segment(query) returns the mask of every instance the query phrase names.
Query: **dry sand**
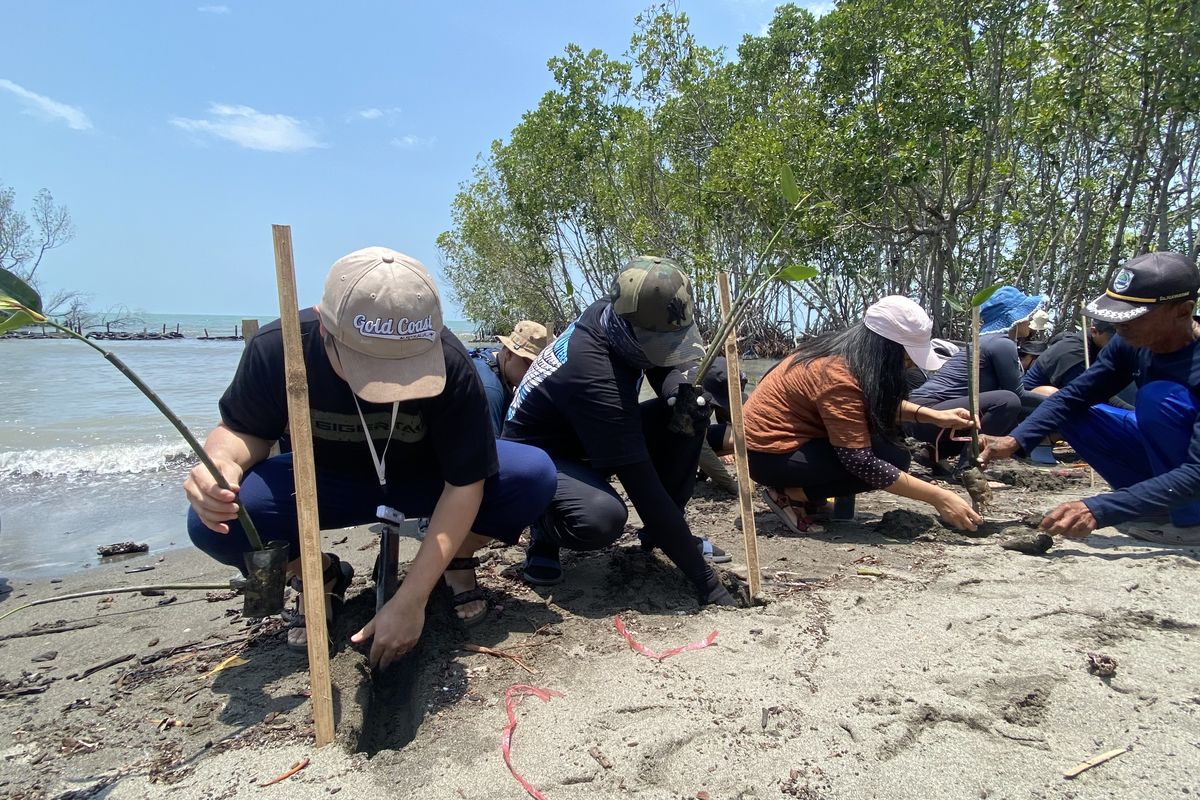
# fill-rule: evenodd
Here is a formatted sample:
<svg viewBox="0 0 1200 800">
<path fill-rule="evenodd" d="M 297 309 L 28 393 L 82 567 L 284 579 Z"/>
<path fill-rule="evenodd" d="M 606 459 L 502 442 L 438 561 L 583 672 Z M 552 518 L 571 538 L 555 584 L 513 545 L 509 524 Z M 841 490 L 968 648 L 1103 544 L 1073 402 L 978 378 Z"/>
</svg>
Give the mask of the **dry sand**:
<svg viewBox="0 0 1200 800">
<path fill-rule="evenodd" d="M 484 625 L 466 632 L 449 622 L 445 597 L 432 602 L 421 651 L 382 681 L 370 681 L 360 653 L 341 644 L 333 660 L 339 741 L 319 751 L 312 746 L 304 657 L 285 650 L 278 623 L 246 624 L 238 600 L 208 602 L 202 593 L 170 592 L 177 600 L 126 594 L 31 608 L 0 622 L 0 637 L 56 625 L 91 625 L 65 632 L 0 640 L 0 697 L 8 723 L 0 737 L 0 796 L 23 798 L 139 798 L 332 797 L 525 798 L 499 751 L 506 687 L 523 682 L 563 693 L 546 704 L 531 697 L 517 711 L 513 764 L 549 798 L 1176 798 L 1200 792 L 1200 550 L 1144 545 L 1106 528 L 1083 542 L 1061 541 L 1044 557 L 1002 550 L 998 538 L 964 538 L 918 517 L 916 540 L 885 538 L 875 523 L 886 510 L 918 507 L 878 492 L 859 500 L 859 520 L 828 525 L 826 534 L 795 538 L 756 503 L 767 605 L 747 610 L 698 609 L 681 577 L 660 557 L 641 554 L 632 535 L 609 551 L 568 556 L 566 583 L 538 594 L 515 579 L 519 548 L 491 549 L 481 576 L 496 608 Z M 189 550 L 137 557 L 51 583 L 15 583 L 0 612 L 29 599 L 120 584 L 223 580 L 229 573 Z M 688 511 L 695 527 L 735 554 L 742 551 L 733 502 L 701 486 Z M 999 490 L 994 515 L 1008 519 L 1086 493 L 1085 483 L 1068 480 L 1064 491 Z M 718 633 L 715 646 L 656 662 L 632 652 L 612 625 L 616 613 L 645 645 L 661 650 Z M 374 556 L 372 533 L 357 529 L 325 533 L 327 545 L 367 574 Z M 369 615 L 374 595 L 359 577 L 338 630 L 341 642 Z M 1062 773 L 1099 752 L 1128 747 L 1130 751 L 1070 781 Z M 465 641 L 521 654 L 534 676 L 509 661 L 459 650 Z M 1090 651 L 1115 658 L 1117 674 L 1107 679 L 1088 672 Z M 277 787 L 258 787 L 306 756 L 311 765 Z M 79 679 L 85 669 L 128 654 L 133 658 Z M 248 662 L 211 675 L 214 666 L 237 653 Z M 155 570 L 127 576 L 124 569 L 140 564 Z"/>
</svg>

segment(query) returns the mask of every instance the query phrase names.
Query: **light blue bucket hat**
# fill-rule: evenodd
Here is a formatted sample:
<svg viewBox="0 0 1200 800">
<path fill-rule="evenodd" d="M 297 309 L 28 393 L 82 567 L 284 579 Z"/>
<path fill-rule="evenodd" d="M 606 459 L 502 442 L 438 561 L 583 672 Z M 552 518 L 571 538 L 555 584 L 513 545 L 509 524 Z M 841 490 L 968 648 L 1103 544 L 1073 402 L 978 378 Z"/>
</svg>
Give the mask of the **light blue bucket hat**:
<svg viewBox="0 0 1200 800">
<path fill-rule="evenodd" d="M 1009 331 L 1015 324 L 1029 319 L 1037 309 L 1047 302 L 1048 298 L 1044 295 L 1026 295 L 1014 286 L 1003 286 L 996 290 L 989 299 L 980 306 L 981 324 L 980 334 L 984 334 Z"/>
</svg>

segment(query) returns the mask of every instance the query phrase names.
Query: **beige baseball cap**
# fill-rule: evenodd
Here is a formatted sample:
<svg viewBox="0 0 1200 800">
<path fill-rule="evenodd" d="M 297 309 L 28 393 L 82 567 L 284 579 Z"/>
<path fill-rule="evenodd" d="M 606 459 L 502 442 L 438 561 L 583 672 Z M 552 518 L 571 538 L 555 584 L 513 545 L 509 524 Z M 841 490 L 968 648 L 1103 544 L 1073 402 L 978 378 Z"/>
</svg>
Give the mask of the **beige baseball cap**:
<svg viewBox="0 0 1200 800">
<path fill-rule="evenodd" d="M 539 323 L 528 320 L 522 320 L 516 324 L 510 336 L 498 336 L 499 341 L 509 350 L 519 356 L 531 361 L 544 349 L 548 342 L 548 333 L 547 328 Z"/>
<path fill-rule="evenodd" d="M 438 290 L 426 268 L 418 260 L 384 247 L 367 247 L 344 256 L 334 264 L 327 277 L 319 310 L 324 327 L 333 337 L 343 374 L 355 395 L 368 402 L 387 403 L 437 396 L 444 390 L 446 379 L 445 364 L 441 336 L 443 321 Z"/>
</svg>

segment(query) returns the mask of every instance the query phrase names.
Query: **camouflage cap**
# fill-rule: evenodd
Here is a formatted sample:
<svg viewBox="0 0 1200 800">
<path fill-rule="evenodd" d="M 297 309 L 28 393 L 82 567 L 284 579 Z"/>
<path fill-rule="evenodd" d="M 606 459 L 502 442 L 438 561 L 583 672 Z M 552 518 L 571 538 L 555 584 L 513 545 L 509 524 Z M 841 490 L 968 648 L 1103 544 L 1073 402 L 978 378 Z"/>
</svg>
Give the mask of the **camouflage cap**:
<svg viewBox="0 0 1200 800">
<path fill-rule="evenodd" d="M 623 269 L 610 290 L 610 298 L 614 312 L 630 323 L 646 357 L 658 366 L 673 366 L 702 358 L 705 345 L 694 325 L 692 287 L 689 278 L 672 259 L 656 256 L 637 256 Z"/>
</svg>

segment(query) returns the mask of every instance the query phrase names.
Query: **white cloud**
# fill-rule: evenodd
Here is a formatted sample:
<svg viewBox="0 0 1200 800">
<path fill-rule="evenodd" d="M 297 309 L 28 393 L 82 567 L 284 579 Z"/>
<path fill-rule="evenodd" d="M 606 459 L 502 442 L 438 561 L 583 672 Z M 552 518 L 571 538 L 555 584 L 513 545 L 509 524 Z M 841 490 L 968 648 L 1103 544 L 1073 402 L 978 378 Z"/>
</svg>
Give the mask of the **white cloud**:
<svg viewBox="0 0 1200 800">
<path fill-rule="evenodd" d="M 26 107 L 26 113 L 64 122 L 73 130 L 89 130 L 94 126 L 82 109 L 59 102 L 52 99 L 35 93 L 7 79 L 0 79 L 0 89 L 10 92 L 22 100 Z"/>
<path fill-rule="evenodd" d="M 226 15 L 231 13 L 231 9 L 225 5 L 201 5 L 203 6 L 198 6 L 196 10 L 201 13 L 205 13 L 217 15 Z"/>
<path fill-rule="evenodd" d="M 199 134 L 206 134 L 230 141 L 249 149 L 276 152 L 296 152 L 308 149 L 326 147 L 309 128 L 305 122 L 286 115 L 262 113 L 248 106 L 211 103 L 209 110 L 209 119 L 171 118 L 170 123 L 186 131 Z"/>
<path fill-rule="evenodd" d="M 363 120 L 370 121 L 384 120 L 390 125 L 394 124 L 395 118 L 400 115 L 402 110 L 398 107 L 383 108 L 373 107 L 361 109 L 346 116 L 345 121 L 347 124 Z"/>
<path fill-rule="evenodd" d="M 421 137 L 410 134 L 400 137 L 396 137 L 392 138 L 390 144 L 396 148 L 408 150 L 421 149 L 430 149 L 436 142 L 436 137 Z"/>
</svg>

